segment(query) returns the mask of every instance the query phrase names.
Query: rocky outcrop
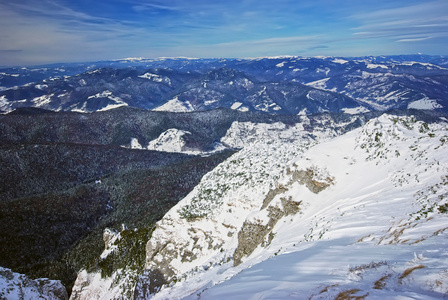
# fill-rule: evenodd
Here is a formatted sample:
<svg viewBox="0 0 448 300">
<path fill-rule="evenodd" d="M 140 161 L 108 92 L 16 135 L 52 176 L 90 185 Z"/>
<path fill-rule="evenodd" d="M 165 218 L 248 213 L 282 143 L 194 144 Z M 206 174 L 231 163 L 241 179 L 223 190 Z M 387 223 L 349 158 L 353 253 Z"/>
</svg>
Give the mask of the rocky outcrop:
<svg viewBox="0 0 448 300">
<path fill-rule="evenodd" d="M 307 187 L 312 192 L 316 194 L 329 187 L 335 179 L 324 170 L 320 170 L 317 166 L 312 166 L 302 170 L 288 168 L 286 174 L 289 179 L 287 186 L 279 185 L 274 189 L 271 189 L 263 201 L 262 210 L 267 210 L 267 217 L 255 218 L 245 221 L 241 229 L 238 234 L 238 245 L 233 256 L 234 262 L 234 266 L 241 264 L 243 256 L 248 256 L 259 246 L 266 246 L 270 244 L 275 235 L 273 231 L 274 227 L 280 219 L 289 215 L 298 213 L 300 210 L 300 205 L 302 201 L 296 201 L 291 197 L 280 196 L 280 203 L 272 203 L 276 196 L 284 194 L 288 191 L 288 186 L 296 182 Z"/>
<path fill-rule="evenodd" d="M 329 175 L 321 173 L 322 171 L 313 166 L 308 168 L 305 170 L 298 170 L 292 171 L 292 182 L 296 181 L 300 184 L 304 185 L 312 192 L 316 194 L 324 190 L 332 184 L 334 179 Z"/>
<path fill-rule="evenodd" d="M 250 255 L 258 246 L 266 246 L 270 244 L 275 235 L 273 231 L 275 225 L 279 220 L 285 216 L 298 213 L 300 210 L 300 206 L 301 202 L 296 202 L 290 197 L 288 198 L 281 198 L 281 208 L 275 206 L 271 206 L 267 208 L 269 219 L 265 225 L 259 219 L 255 222 L 250 221 L 246 221 L 238 234 L 238 245 L 233 256 L 234 262 L 234 266 L 238 266 L 242 261 L 242 257 Z"/>
<path fill-rule="evenodd" d="M 25 275 L 13 272 L 9 269 L 0 267 L 0 299 L 16 299 L 20 300 L 33 299 L 62 300 L 68 299 L 67 291 L 60 281 L 56 280 L 52 280 L 45 278 L 41 278 L 33 280 Z"/>
</svg>

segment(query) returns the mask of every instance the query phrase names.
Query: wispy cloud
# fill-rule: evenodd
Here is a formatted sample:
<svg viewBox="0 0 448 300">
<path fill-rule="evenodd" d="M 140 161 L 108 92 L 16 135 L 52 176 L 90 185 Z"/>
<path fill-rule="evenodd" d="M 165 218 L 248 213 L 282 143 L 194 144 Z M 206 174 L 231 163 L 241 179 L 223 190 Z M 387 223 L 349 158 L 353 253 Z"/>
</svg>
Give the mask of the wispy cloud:
<svg viewBox="0 0 448 300">
<path fill-rule="evenodd" d="M 422 37 L 420 38 L 405 38 L 397 40 L 397 42 L 418 42 L 430 39 L 433 37 Z"/>
<path fill-rule="evenodd" d="M 362 24 L 352 29 L 355 36 L 362 38 L 386 38 L 400 42 L 416 42 L 425 40 L 436 37 L 448 37 L 448 1 L 427 1 L 421 4 L 404 6 L 395 8 L 384 9 L 353 15 L 352 18 Z M 414 36 L 411 38 L 403 38 L 403 36 Z"/>
<path fill-rule="evenodd" d="M 183 10 L 179 7 L 175 6 L 171 6 L 159 4 L 149 3 L 140 3 L 142 4 L 132 5 L 132 9 L 139 13 L 143 12 L 154 11 L 166 11 L 177 12 Z"/>
<path fill-rule="evenodd" d="M 232 57 L 236 58 L 249 57 L 274 56 L 281 55 L 300 55 L 312 49 L 324 49 L 328 47 L 326 45 L 322 45 L 325 41 L 318 36 L 295 36 L 291 37 L 283 37 L 262 39 L 250 40 L 243 40 L 211 44 L 194 45 L 186 47 L 183 50 L 187 56 L 196 56 L 195 55 L 210 57 Z"/>
<path fill-rule="evenodd" d="M 7 47 L 21 50 L 13 54 L 4 52 L 0 54 L 0 64 L 31 64 L 61 61 L 81 61 L 89 57 L 97 59 L 111 58 L 113 50 L 118 50 L 123 47 L 123 43 L 132 39 L 136 39 L 143 31 L 130 22 L 94 16 L 68 8 L 55 1 L 43 0 L 37 6 L 28 1 L 6 2 L 0 2 L 0 38 L 1 42 L 0 49 Z"/>
</svg>

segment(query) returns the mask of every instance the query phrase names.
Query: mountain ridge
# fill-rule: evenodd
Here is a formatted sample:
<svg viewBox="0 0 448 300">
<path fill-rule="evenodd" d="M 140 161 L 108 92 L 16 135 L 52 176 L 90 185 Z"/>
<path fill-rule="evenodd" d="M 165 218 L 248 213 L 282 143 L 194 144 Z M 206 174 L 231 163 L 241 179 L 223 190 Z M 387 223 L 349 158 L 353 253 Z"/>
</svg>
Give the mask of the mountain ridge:
<svg viewBox="0 0 448 300">
<path fill-rule="evenodd" d="M 286 57 L 250 59 L 176 59 L 150 60 L 132 61 L 125 67 L 114 64 L 89 65 L 85 72 L 44 79 L 43 81 L 12 87 L 7 85 L 0 93 L 0 110 L 10 111 L 17 107 L 30 106 L 45 108 L 53 110 L 71 110 L 85 112 L 110 109 L 125 105 L 149 109 L 161 107 L 166 110 L 172 110 L 172 106 L 163 107 L 170 101 L 181 106 L 183 110 L 205 110 L 222 107 L 235 109 L 287 114 L 328 112 L 337 112 L 357 108 L 357 111 L 399 109 L 409 108 L 446 110 L 447 59 L 443 57 L 421 56 L 343 58 L 329 57 L 320 58 Z M 219 72 L 238 75 L 235 80 L 225 82 L 215 75 Z M 20 78 L 22 73 L 19 72 L 12 77 Z M 328 106 L 328 101 L 334 101 L 336 105 Z"/>
</svg>

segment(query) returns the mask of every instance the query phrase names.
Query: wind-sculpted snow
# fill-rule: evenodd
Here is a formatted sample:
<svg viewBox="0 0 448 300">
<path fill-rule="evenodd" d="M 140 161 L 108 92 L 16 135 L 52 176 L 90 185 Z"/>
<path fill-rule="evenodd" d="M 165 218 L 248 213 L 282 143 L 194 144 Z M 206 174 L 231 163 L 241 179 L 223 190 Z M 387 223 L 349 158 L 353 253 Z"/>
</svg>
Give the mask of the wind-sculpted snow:
<svg viewBox="0 0 448 300">
<path fill-rule="evenodd" d="M 246 298 L 252 295 L 280 298 L 295 295 L 306 298 L 323 299 L 346 295 L 387 297 L 402 294 L 436 298 L 448 291 L 444 282 L 448 263 L 443 262 L 447 221 L 448 161 L 446 155 L 448 124 L 442 120 L 438 123 L 425 123 L 414 118 L 385 115 L 370 121 L 362 128 L 296 153 L 283 160 L 271 156 L 281 156 L 286 146 L 282 148 L 251 144 L 205 177 L 199 186 L 161 221 L 147 247 L 147 268 L 161 270 L 170 282 L 175 278 L 176 284 L 163 287 L 153 299 L 182 298 L 194 293 L 190 298 L 213 299 Z M 249 180 L 244 184 L 244 169 L 249 168 L 257 173 L 270 168 L 262 165 L 266 159 L 272 171 L 260 182 Z M 254 265 L 255 273 L 245 269 Z M 204 192 L 211 196 L 201 198 Z M 290 143 L 292 147 L 298 149 L 296 144 Z M 312 185 L 323 188 L 315 190 Z"/>
</svg>

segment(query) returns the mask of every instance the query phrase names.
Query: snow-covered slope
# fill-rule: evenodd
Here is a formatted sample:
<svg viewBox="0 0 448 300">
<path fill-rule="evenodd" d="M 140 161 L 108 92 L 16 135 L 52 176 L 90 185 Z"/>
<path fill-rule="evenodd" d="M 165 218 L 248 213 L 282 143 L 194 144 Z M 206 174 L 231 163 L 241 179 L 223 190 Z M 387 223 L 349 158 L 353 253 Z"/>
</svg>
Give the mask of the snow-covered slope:
<svg viewBox="0 0 448 300">
<path fill-rule="evenodd" d="M 180 112 L 185 112 L 194 111 L 194 109 L 188 101 L 184 102 L 178 101 L 180 100 L 176 97 L 175 97 L 162 105 L 154 109 L 154 111 L 161 111 Z"/>
<path fill-rule="evenodd" d="M 331 299 L 336 297 L 369 295 L 373 299 L 396 298 L 407 296 L 419 299 L 438 298 L 448 293 L 447 278 L 448 263 L 446 259 L 448 208 L 448 159 L 447 155 L 448 124 L 444 118 L 429 124 L 411 117 L 384 115 L 366 123 L 363 127 L 337 137 L 334 132 L 321 132 L 316 140 L 302 133 L 298 125 L 281 129 L 281 124 L 261 125 L 246 123 L 234 123 L 222 141 L 245 147 L 207 174 L 190 194 L 169 211 L 157 225 L 146 247 L 146 269 L 139 277 L 131 294 L 137 299 L 178 299 L 187 297 L 193 299 L 237 299 L 266 298 Z M 109 293 L 117 286 L 124 286 L 120 280 L 102 286 L 96 297 L 112 298 L 119 295 Z M 84 288 L 84 296 L 97 287 L 79 281 L 75 286 Z M 279 138 L 266 139 L 269 131 Z M 231 136 L 247 136 L 244 141 Z M 88 299 L 82 295 L 72 299 Z"/>
<path fill-rule="evenodd" d="M 182 152 L 185 147 L 185 142 L 182 136 L 191 134 L 190 132 L 176 129 L 175 128 L 171 128 L 161 134 L 156 140 L 150 141 L 148 146 L 148 150 L 154 150 L 170 152 Z"/>
<path fill-rule="evenodd" d="M 334 297 L 341 293 L 361 295 L 369 294 L 376 297 L 403 295 L 422 295 L 418 297 L 438 297 L 447 292 L 446 279 L 447 262 L 443 259 L 446 254 L 447 195 L 448 191 L 447 124 L 425 124 L 410 117 L 402 118 L 385 115 L 369 122 L 363 128 L 315 146 L 302 154 L 304 147 L 297 144 L 267 145 L 254 144 L 244 149 L 208 175 L 190 195 L 170 211 L 159 224 L 147 246 L 147 269 L 160 271 L 168 282 L 177 281 L 173 286 L 163 288 L 153 299 L 182 298 L 192 293 L 199 294 L 201 299 L 231 298 L 246 299 L 250 296 L 281 298 L 288 296 L 321 298 Z M 265 260 L 263 264 L 247 270 L 228 282 L 234 275 Z M 287 274 L 275 279 L 276 272 Z M 290 253 L 270 261 L 273 256 Z"/>
<path fill-rule="evenodd" d="M 164 291 L 156 297 L 184 297 L 189 291 L 186 287 L 192 284 L 205 285 L 192 295 L 193 299 L 238 299 L 265 298 L 332 299 L 344 295 L 358 296 L 369 295 L 368 299 L 401 299 L 406 296 L 412 299 L 439 299 L 448 292 L 447 229 L 448 160 L 446 156 L 447 124 L 440 125 L 417 122 L 411 118 L 398 118 L 383 115 L 380 119 L 370 121 L 365 127 L 311 148 L 299 158 L 278 182 L 284 191 L 275 197 L 266 209 L 251 215 L 249 219 L 262 224 L 269 223 L 270 207 L 284 208 L 283 199 L 290 199 L 301 205 L 298 214 L 285 217 L 269 230 L 273 235 L 269 245 L 257 247 L 251 255 L 244 259 L 240 269 L 235 269 L 230 266 L 218 267 Z M 330 184 L 328 188 L 317 194 L 312 193 L 308 187 L 294 180 L 295 171 L 305 169 L 321 172 Z M 232 278 L 241 269 L 245 270 Z"/>
</svg>

